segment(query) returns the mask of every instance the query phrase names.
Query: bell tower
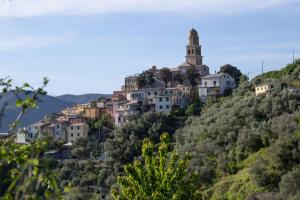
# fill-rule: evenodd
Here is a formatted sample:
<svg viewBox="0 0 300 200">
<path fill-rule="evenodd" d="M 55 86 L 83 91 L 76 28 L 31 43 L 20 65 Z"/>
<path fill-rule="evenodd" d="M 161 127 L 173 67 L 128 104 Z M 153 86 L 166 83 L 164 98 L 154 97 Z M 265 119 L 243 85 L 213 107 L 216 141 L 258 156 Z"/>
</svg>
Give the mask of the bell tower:
<svg viewBox="0 0 300 200">
<path fill-rule="evenodd" d="M 203 63 L 202 64 L 201 46 L 199 43 L 199 38 L 198 34 L 196 30 L 192 28 L 189 33 L 188 41 L 188 45 L 186 47 L 186 62 L 192 64 L 196 66 L 197 65 L 202 65 Z"/>
</svg>

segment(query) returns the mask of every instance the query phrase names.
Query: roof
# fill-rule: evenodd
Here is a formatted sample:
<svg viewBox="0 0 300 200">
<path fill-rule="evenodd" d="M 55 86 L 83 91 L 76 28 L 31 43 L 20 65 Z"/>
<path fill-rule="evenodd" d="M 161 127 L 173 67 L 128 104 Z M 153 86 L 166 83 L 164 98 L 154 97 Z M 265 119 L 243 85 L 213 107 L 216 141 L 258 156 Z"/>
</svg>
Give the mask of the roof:
<svg viewBox="0 0 300 200">
<path fill-rule="evenodd" d="M 169 67 L 170 71 L 176 72 L 180 70 L 177 68 L 170 68 Z"/>
<path fill-rule="evenodd" d="M 4 137 L 8 135 L 8 133 L 0 133 L 0 137 Z"/>
<path fill-rule="evenodd" d="M 189 33 L 190 37 L 192 35 L 193 36 L 197 36 L 198 35 L 197 31 L 193 28 L 192 28 Z"/>
<path fill-rule="evenodd" d="M 46 124 L 41 122 L 37 122 L 33 124 L 28 125 L 31 127 L 34 126 L 42 126 Z"/>
<path fill-rule="evenodd" d="M 222 76 L 226 75 L 230 76 L 228 74 L 224 73 L 219 73 L 217 74 L 211 74 L 203 77 L 202 79 L 216 78 L 222 77 Z"/>
<path fill-rule="evenodd" d="M 195 66 L 193 64 L 186 62 L 182 63 L 179 67 L 186 67 Z"/>
<path fill-rule="evenodd" d="M 72 146 L 72 142 L 69 142 L 63 145 L 62 146 L 64 147 L 68 147 Z"/>
</svg>

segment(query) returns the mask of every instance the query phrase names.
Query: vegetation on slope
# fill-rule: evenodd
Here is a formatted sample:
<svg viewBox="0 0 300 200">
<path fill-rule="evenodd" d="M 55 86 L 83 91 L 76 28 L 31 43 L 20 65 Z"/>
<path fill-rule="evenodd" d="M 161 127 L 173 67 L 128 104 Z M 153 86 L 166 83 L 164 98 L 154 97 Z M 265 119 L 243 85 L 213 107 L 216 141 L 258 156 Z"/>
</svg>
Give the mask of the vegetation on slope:
<svg viewBox="0 0 300 200">
<path fill-rule="evenodd" d="M 290 199 L 300 199 L 298 191 L 291 189 L 288 194 L 286 190 L 300 185 L 299 175 L 300 159 L 300 150 L 299 131 L 299 116 L 300 96 L 292 93 L 285 89 L 278 93 L 271 93 L 267 95 L 257 96 L 254 95 L 254 88 L 257 78 L 252 81 L 241 84 L 239 88 L 235 90 L 233 96 L 220 99 L 207 105 L 204 109 L 200 117 L 193 117 L 188 120 L 185 127 L 177 131 L 176 136 L 176 148 L 182 152 L 189 152 L 193 154 L 192 164 L 191 169 L 197 170 L 200 176 L 199 180 L 202 184 L 202 188 L 204 199 L 223 200 L 246 199 L 254 196 L 258 199 L 280 199 L 283 197 Z M 289 65 L 281 72 L 288 71 L 281 79 L 293 82 L 299 80 L 300 65 Z"/>
</svg>

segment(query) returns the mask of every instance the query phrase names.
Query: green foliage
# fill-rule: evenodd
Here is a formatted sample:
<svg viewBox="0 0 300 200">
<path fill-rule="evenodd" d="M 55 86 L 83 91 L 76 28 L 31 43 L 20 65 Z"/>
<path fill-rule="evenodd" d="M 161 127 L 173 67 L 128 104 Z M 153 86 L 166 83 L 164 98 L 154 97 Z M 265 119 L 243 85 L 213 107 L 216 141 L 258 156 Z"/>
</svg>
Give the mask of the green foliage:
<svg viewBox="0 0 300 200">
<path fill-rule="evenodd" d="M 109 115 L 106 113 L 102 113 L 98 118 L 94 119 L 93 119 L 89 121 L 90 133 L 93 134 L 97 133 L 101 127 L 105 127 L 109 129 L 112 129 L 116 128 L 114 126 L 113 120 L 110 115 Z"/>
<path fill-rule="evenodd" d="M 200 101 L 195 101 L 197 102 L 194 102 L 188 105 L 188 106 L 185 111 L 186 115 L 191 116 L 199 116 L 201 112 L 201 109 L 203 105 Z"/>
<path fill-rule="evenodd" d="M 135 160 L 133 164 L 127 164 L 125 167 L 126 176 L 118 177 L 118 190 L 113 189 L 112 192 L 114 199 L 126 199 L 130 200 L 137 199 L 161 200 L 178 199 L 178 200 L 185 199 L 197 199 L 199 198 L 197 190 L 198 187 L 194 175 L 188 177 L 187 171 L 191 157 L 187 153 L 182 160 L 180 159 L 178 154 L 174 152 L 168 153 L 170 146 L 170 139 L 168 134 L 161 134 L 161 142 L 158 147 L 158 152 L 154 153 L 154 144 L 148 139 L 144 139 L 142 150 L 142 157 L 143 161 Z"/>
<path fill-rule="evenodd" d="M 151 86 L 155 81 L 154 77 L 154 73 L 152 71 L 148 70 L 147 71 L 143 71 L 137 78 L 137 84 L 139 88 L 142 88 Z"/>
<path fill-rule="evenodd" d="M 95 199 L 95 195 L 99 199 L 110 199 L 110 189 L 116 182 L 116 176 L 124 174 L 124 165 L 127 163 L 133 162 L 134 158 L 141 155 L 141 149 L 144 138 L 150 138 L 155 143 L 159 142 L 160 134 L 162 132 L 169 132 L 172 136 L 178 128 L 183 125 L 183 121 L 171 115 L 169 116 L 156 113 L 147 113 L 137 118 L 133 119 L 121 128 L 114 129 L 108 136 L 105 141 L 97 142 L 97 139 L 93 136 L 88 139 L 83 139 L 74 144 L 74 148 L 72 152 L 74 157 L 81 160 L 63 161 L 58 167 L 58 177 L 62 187 L 68 186 L 69 181 L 72 185 L 72 191 L 70 195 L 66 195 L 65 198 L 70 199 Z M 91 177 L 89 178 L 97 177 L 97 181 L 85 182 L 85 184 L 80 180 L 86 177 Z M 90 166 L 85 168 L 86 165 Z"/>
<path fill-rule="evenodd" d="M 280 196 L 284 199 L 292 199 L 297 200 L 295 199 L 300 199 L 300 190 L 299 192 L 300 184 L 300 166 L 297 168 L 296 168 L 282 177 L 281 181 L 279 185 L 280 191 Z"/>
<path fill-rule="evenodd" d="M 61 199 L 61 191 L 57 184 L 55 176 L 51 169 L 51 161 L 40 157 L 47 148 L 47 143 L 43 141 L 38 141 L 32 144 L 24 145 L 15 144 L 12 140 L 8 139 L 9 140 L 0 140 L 0 175 L 1 179 L 0 186 L 0 199 L 10 200 L 11 199 Z"/>
<path fill-rule="evenodd" d="M 167 84 L 171 81 L 172 81 L 172 73 L 169 68 L 161 68 L 159 72 L 160 76 L 165 83 L 165 87 L 167 88 Z"/>
<path fill-rule="evenodd" d="M 57 186 L 56 178 L 52 170 L 53 165 L 52 161 L 42 157 L 43 153 L 48 149 L 48 143 L 45 141 L 37 141 L 31 144 L 22 145 L 14 143 L 15 129 L 19 119 L 28 111 L 37 107 L 37 102 L 40 101 L 40 96 L 46 94 L 44 89 L 48 82 L 48 78 L 44 78 L 42 87 L 35 89 L 27 83 L 20 87 L 13 87 L 12 79 L 4 78 L 6 79 L 0 79 L 0 88 L 2 91 L 2 95 L 6 95 L 8 93 L 12 93 L 17 97 L 16 106 L 21 108 L 21 111 L 15 122 L 12 124 L 7 137 L 0 139 L 0 199 L 10 200 L 13 199 L 62 199 L 62 194 L 61 189 Z"/>
<path fill-rule="evenodd" d="M 0 80 L 0 89 L 4 95 L 9 92 L 13 93 L 16 96 L 17 100 L 15 103 L 16 107 L 22 108 L 21 109 L 21 111 L 14 123 L 10 126 L 9 134 L 11 134 L 14 132 L 19 120 L 25 113 L 31 109 L 33 109 L 37 108 L 37 104 L 40 100 L 40 97 L 47 94 L 47 93 L 44 89 L 48 83 L 49 79 L 45 77 L 43 80 L 42 86 L 38 88 L 34 88 L 30 85 L 28 83 L 24 83 L 21 87 L 17 86 L 15 86 L 14 88 L 12 79 L 7 78 L 1 79 Z"/>
<path fill-rule="evenodd" d="M 227 65 L 224 65 L 220 67 L 220 71 L 217 73 L 225 73 L 229 74 L 232 78 L 234 78 L 235 81 L 238 86 L 240 83 L 240 78 L 244 76 L 238 68 L 230 64 L 225 64 Z"/>
<path fill-rule="evenodd" d="M 193 66 L 189 68 L 188 69 L 186 72 L 186 76 L 185 78 L 187 81 L 188 79 L 193 89 L 196 85 L 197 87 L 198 82 L 196 81 L 199 81 L 200 77 L 200 75 L 197 69 L 195 69 L 197 68 Z"/>
<path fill-rule="evenodd" d="M 198 172 L 204 199 L 246 199 L 253 195 L 262 199 L 264 198 L 275 199 L 280 197 L 279 193 L 280 183 L 285 174 L 289 173 L 299 165 L 299 127 L 298 123 L 300 103 L 299 105 L 300 96 L 292 94 L 285 90 L 268 94 L 264 96 L 255 96 L 254 93 L 255 80 L 241 83 L 239 87 L 233 91 L 232 96 L 212 100 L 202 108 L 201 116 L 197 117 L 190 117 L 186 122 L 186 126 L 176 132 L 175 136 L 176 140 L 176 144 L 175 148 L 180 152 L 190 152 L 193 156 L 191 163 L 190 170 Z M 295 75 L 297 68 L 294 68 L 291 77 L 290 82 L 297 80 L 298 75 Z"/>
<path fill-rule="evenodd" d="M 181 84 L 184 82 L 185 78 L 179 71 L 178 75 L 177 73 L 175 77 L 176 81 L 177 81 Z"/>
</svg>

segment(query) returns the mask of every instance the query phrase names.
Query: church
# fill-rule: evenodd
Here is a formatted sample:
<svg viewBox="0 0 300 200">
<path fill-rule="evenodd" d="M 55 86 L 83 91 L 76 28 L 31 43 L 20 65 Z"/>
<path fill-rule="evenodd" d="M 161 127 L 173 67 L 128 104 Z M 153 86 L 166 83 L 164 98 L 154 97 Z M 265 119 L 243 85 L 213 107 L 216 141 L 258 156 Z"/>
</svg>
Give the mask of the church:
<svg viewBox="0 0 300 200">
<path fill-rule="evenodd" d="M 197 31 L 193 28 L 189 31 L 188 37 L 188 41 L 186 47 L 186 54 L 185 58 L 186 58 L 185 62 L 176 67 L 169 67 L 169 68 L 172 73 L 172 81 L 168 83 L 168 87 L 175 87 L 178 85 L 182 84 L 187 86 L 191 85 L 190 84 L 188 80 L 184 80 L 181 83 L 178 79 L 179 76 L 184 76 L 189 68 L 195 67 L 195 68 L 198 72 L 200 76 L 198 80 L 199 83 L 201 79 L 201 78 L 209 74 L 209 67 L 203 64 L 203 58 L 202 53 L 201 46 L 199 42 L 199 36 Z M 139 88 L 137 88 L 136 79 L 138 75 L 133 75 L 135 76 L 130 76 L 125 78 L 125 84 L 123 87 L 124 92 L 125 91 L 129 91 L 136 90 Z M 155 84 L 151 87 L 164 87 L 164 84 L 161 78 L 159 73 L 160 69 L 156 69 L 158 68 L 155 66 L 151 66 L 153 67 L 149 70 L 154 73 L 156 79 Z"/>
</svg>

